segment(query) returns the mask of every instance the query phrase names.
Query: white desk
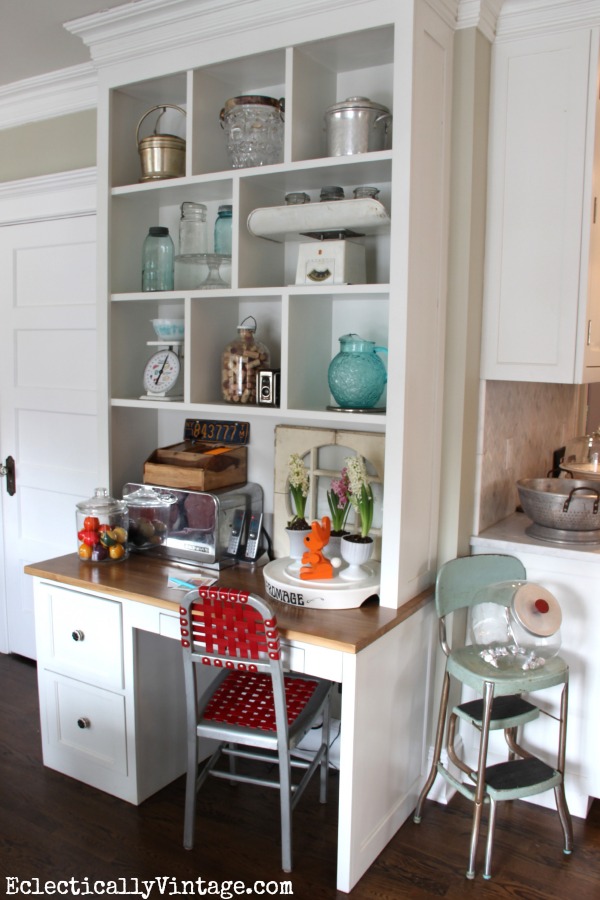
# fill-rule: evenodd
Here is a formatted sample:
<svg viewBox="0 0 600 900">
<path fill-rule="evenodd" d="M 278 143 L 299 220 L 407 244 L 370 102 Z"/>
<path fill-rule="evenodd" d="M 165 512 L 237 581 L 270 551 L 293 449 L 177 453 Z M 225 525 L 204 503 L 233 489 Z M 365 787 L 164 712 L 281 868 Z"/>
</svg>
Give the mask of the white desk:
<svg viewBox="0 0 600 900">
<path fill-rule="evenodd" d="M 90 565 L 73 554 L 25 567 L 34 580 L 42 741 L 44 764 L 130 802 L 138 803 L 185 772 L 185 729 L 180 646 L 173 638 L 179 638 L 178 600 L 183 594 L 167 586 L 168 574 L 183 574 L 176 566 L 138 556 L 116 565 Z M 436 622 L 431 593 L 426 591 L 397 611 L 376 606 L 347 611 L 311 611 L 278 604 L 278 623 L 295 670 L 334 680 L 342 684 L 337 889 L 349 892 L 415 807 L 425 766 L 429 693 Z M 235 568 L 220 573 L 219 583 L 262 593 L 261 572 Z"/>
</svg>

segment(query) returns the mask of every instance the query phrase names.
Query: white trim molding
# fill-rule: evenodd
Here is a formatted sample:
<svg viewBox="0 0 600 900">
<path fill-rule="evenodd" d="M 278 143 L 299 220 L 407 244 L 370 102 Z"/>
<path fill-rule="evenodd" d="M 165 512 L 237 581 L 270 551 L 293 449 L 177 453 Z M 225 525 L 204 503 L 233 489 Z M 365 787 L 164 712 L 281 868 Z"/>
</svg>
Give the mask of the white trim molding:
<svg viewBox="0 0 600 900">
<path fill-rule="evenodd" d="M 495 36 L 498 18 L 503 5 L 503 0 L 459 0 L 459 5 L 457 23 L 457 30 L 477 27 L 489 41 L 493 42 Z"/>
<path fill-rule="evenodd" d="M 237 32 L 241 33 L 277 22 L 294 21 L 324 12 L 330 13 L 339 9 L 340 15 L 347 16 L 352 6 L 368 6 L 368 0 L 267 0 L 138 0 L 130 3 L 67 22 L 64 27 L 71 33 L 79 36 L 90 50 L 91 58 L 98 69 L 136 58 L 143 58 L 162 51 L 205 42 L 217 37 Z M 456 24 L 458 0 L 427 0 Z"/>
<path fill-rule="evenodd" d="M 547 32 L 562 31 L 572 28 L 585 27 L 592 27 L 600 25 L 600 0 L 504 0 L 498 21 L 496 40 L 511 39 Z"/>
<path fill-rule="evenodd" d="M 0 129 L 16 127 L 24 124 L 96 108 L 98 91 L 96 72 L 91 62 L 19 81 L 0 87 Z"/>
<path fill-rule="evenodd" d="M 54 175 L 42 176 L 0 183 L 0 227 L 8 226 L 54 218 L 96 214 L 97 182 L 97 171 L 95 166 Z"/>
</svg>

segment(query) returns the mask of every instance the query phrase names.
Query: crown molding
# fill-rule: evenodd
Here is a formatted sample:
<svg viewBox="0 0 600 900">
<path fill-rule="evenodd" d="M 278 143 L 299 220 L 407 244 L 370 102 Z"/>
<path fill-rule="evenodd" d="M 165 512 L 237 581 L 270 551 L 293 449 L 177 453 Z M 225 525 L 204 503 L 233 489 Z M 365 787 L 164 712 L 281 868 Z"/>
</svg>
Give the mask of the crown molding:
<svg viewBox="0 0 600 900">
<path fill-rule="evenodd" d="M 495 38 L 499 41 L 538 34 L 581 27 L 592 27 L 600 25 L 600 0 L 504 0 L 498 22 Z"/>
<path fill-rule="evenodd" d="M 142 58 L 154 53 L 192 44 L 200 44 L 215 38 L 257 29 L 278 22 L 288 22 L 309 17 L 324 12 L 331 13 L 337 10 L 346 17 L 354 6 L 369 6 L 369 0 L 275 0 L 137 0 L 131 3 L 67 22 L 64 26 L 70 33 L 79 36 L 89 49 L 92 60 L 98 69 L 134 58 Z M 428 0 L 454 27 L 456 23 L 459 0 Z"/>
<path fill-rule="evenodd" d="M 40 120 L 96 108 L 98 92 L 96 71 L 91 63 L 87 63 L 23 80 L 0 87 L 0 129 L 5 129 Z"/>
<path fill-rule="evenodd" d="M 69 217 L 79 215 L 92 215 L 96 213 L 97 181 L 97 171 L 96 166 L 82 169 L 50 175 L 40 176 L 0 183 L 0 227 L 60 217 Z"/>
<path fill-rule="evenodd" d="M 498 19 L 503 5 L 503 0 L 460 0 L 456 28 L 458 30 L 470 28 L 477 28 L 490 42 L 494 41 Z"/>
</svg>

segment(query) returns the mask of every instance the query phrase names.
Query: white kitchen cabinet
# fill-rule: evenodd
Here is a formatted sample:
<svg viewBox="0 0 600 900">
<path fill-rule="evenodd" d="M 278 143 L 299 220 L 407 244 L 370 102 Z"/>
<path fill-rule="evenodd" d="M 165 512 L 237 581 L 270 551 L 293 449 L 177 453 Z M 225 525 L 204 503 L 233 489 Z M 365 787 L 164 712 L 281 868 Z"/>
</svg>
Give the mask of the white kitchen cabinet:
<svg viewBox="0 0 600 900">
<path fill-rule="evenodd" d="M 597 200 L 599 195 L 600 157 L 598 58 L 600 28 L 584 25 L 581 17 L 578 28 L 567 22 L 560 29 L 554 22 L 548 27 L 499 34 L 493 48 L 482 367 L 483 379 L 568 383 L 600 381 L 600 293 L 598 286 L 600 259 Z M 572 3 L 571 13 L 582 17 L 581 3 Z"/>
<path fill-rule="evenodd" d="M 144 461 L 155 448 L 181 440 L 185 417 L 250 421 L 249 480 L 262 483 L 268 523 L 273 509 L 273 432 L 277 423 L 386 432 L 386 465 L 382 558 L 391 588 L 382 592 L 381 605 L 395 608 L 432 582 L 436 566 L 446 292 L 450 117 L 453 35 L 457 4 L 443 0 L 410 0 L 394 5 L 385 0 L 309 0 L 304 4 L 258 0 L 220 5 L 182 0 L 163 10 L 153 3 L 129 9 L 126 19 L 113 10 L 69 24 L 69 29 L 83 37 L 99 67 L 99 327 L 107 364 L 99 379 L 107 388 L 105 416 L 99 437 L 106 447 L 107 480 L 115 497 L 127 481 L 140 481 Z M 282 205 L 287 191 L 307 191 L 316 203 L 322 185 L 340 184 L 349 198 L 357 185 L 375 185 L 392 220 L 388 227 L 366 237 L 366 284 L 295 286 L 297 241 L 274 242 L 251 234 L 245 224 L 254 208 Z M 179 209 L 183 200 L 205 203 L 210 226 L 221 203 L 233 205 L 231 289 L 178 289 L 160 294 L 140 293 L 141 246 L 150 225 L 167 225 L 177 244 Z M 218 114 L 228 98 L 246 93 L 286 98 L 283 161 L 274 165 L 234 170 L 229 164 Z M 332 412 L 327 377 L 328 364 L 339 349 L 339 337 L 350 331 L 388 348 L 387 414 Z M 225 403 L 221 395 L 221 353 L 248 314 L 258 321 L 257 337 L 271 350 L 271 367 L 282 369 L 280 408 Z M 325 155 L 324 112 L 332 103 L 357 95 L 367 96 L 393 110 L 393 149 L 334 158 Z M 183 177 L 142 183 L 136 138 L 137 123 L 149 108 L 164 102 L 185 108 L 186 168 Z M 183 401 L 141 400 L 141 373 L 149 356 L 153 317 L 184 316 Z M 184 117 L 168 109 L 160 131 L 179 129 Z"/>
<path fill-rule="evenodd" d="M 124 618 L 122 603 L 110 598 L 43 582 L 35 579 L 34 593 L 41 731 L 44 762 L 47 766 L 127 801 L 138 804 L 182 773 L 185 767 L 185 721 L 182 706 L 173 703 L 173 696 L 184 696 L 180 644 L 143 631 L 134 632 Z"/>
<path fill-rule="evenodd" d="M 559 602 L 562 613 L 560 654 L 569 665 L 569 698 L 565 787 L 571 813 L 585 818 L 592 798 L 600 797 L 600 771 L 597 760 L 600 737 L 600 727 L 593 711 L 600 689 L 600 657 L 598 653 L 598 637 L 600 630 L 600 554 L 596 546 L 555 544 L 531 538 L 524 531 L 531 522 L 522 514 L 514 514 L 471 540 L 472 553 L 503 553 L 517 557 L 525 565 L 528 580 L 539 584 L 551 591 Z M 551 748 L 556 747 L 556 724 L 544 716 L 525 727 L 525 745 L 551 760 Z M 559 697 L 557 689 L 545 693 L 544 707 L 554 714 L 558 708 Z M 532 798 L 532 802 L 553 806 L 552 792 Z M 496 762 L 505 751 L 498 741 L 492 751 L 498 754 Z M 473 745 L 470 750 L 474 757 L 478 749 Z"/>
</svg>

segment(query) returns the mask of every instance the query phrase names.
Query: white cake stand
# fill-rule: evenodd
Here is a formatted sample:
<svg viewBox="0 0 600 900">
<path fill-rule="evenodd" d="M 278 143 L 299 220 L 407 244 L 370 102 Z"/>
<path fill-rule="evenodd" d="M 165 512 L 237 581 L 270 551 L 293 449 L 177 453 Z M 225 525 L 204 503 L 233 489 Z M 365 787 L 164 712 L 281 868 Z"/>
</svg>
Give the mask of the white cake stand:
<svg viewBox="0 0 600 900">
<path fill-rule="evenodd" d="M 264 579 L 267 593 L 270 598 L 293 606 L 314 609 L 346 609 L 358 607 L 371 596 L 378 594 L 380 585 L 380 562 L 371 560 L 362 565 L 365 575 L 363 580 L 344 581 L 337 573 L 333 579 L 313 580 L 301 579 L 293 567 L 294 561 L 288 556 L 268 562 L 264 568 Z"/>
</svg>

